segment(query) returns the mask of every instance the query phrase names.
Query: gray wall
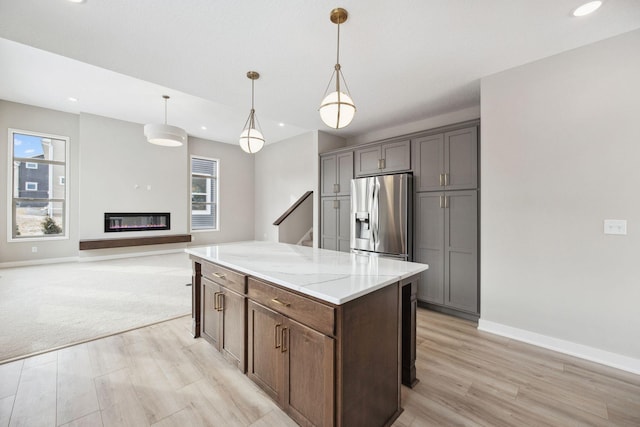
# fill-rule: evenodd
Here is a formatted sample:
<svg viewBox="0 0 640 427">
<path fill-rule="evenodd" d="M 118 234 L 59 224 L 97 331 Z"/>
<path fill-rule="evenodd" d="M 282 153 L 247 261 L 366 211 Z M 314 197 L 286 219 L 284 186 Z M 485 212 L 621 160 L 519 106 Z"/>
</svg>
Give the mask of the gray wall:
<svg viewBox="0 0 640 427">
<path fill-rule="evenodd" d="M 555 339 L 561 340 L 560 346 L 575 343 L 579 352 L 591 352 L 598 357 L 610 352 L 629 357 L 626 361 L 640 371 L 640 316 L 637 311 L 640 294 L 640 199 L 637 192 L 640 181 L 640 127 L 638 123 L 640 92 L 640 30 L 629 33 L 497 74 L 482 79 L 481 172 L 482 185 L 481 222 L 481 326 L 515 328 L 509 331 L 551 343 Z M 603 235 L 603 219 L 627 219 L 628 236 Z"/>
<path fill-rule="evenodd" d="M 255 155 L 255 239 L 278 242 L 278 229 L 272 223 L 307 191 L 311 190 L 317 193 L 318 179 L 318 155 L 317 132 L 310 132 L 273 144 L 267 145 Z M 314 229 L 317 230 L 317 219 L 314 211 Z"/>
<path fill-rule="evenodd" d="M 4 184 L 0 188 L 0 200 L 2 200 L 0 212 L 0 263 L 21 262 L 26 262 L 48 258 L 65 258 L 77 256 L 78 246 L 78 226 L 77 228 L 79 199 L 77 195 L 79 182 L 78 172 L 79 156 L 79 124 L 77 115 L 21 104 L 0 100 L 0 170 L 0 175 Z M 69 137 L 69 163 L 66 181 L 69 186 L 68 214 L 69 220 L 68 240 L 33 241 L 29 242 L 7 242 L 7 214 L 8 186 L 7 182 L 8 172 L 8 128 L 65 136 Z M 32 253 L 32 247 L 37 247 L 37 253 Z"/>
<path fill-rule="evenodd" d="M 219 174 L 220 178 L 219 191 L 219 200 L 220 206 L 219 215 L 220 229 L 216 231 L 200 231 L 192 232 L 192 245 L 200 245 L 236 241 L 253 240 L 254 236 L 254 156 L 243 152 L 238 145 L 227 144 L 193 137 L 189 137 L 188 147 L 189 155 L 201 156 L 219 160 Z M 188 203 L 188 196 L 185 203 Z"/>
</svg>

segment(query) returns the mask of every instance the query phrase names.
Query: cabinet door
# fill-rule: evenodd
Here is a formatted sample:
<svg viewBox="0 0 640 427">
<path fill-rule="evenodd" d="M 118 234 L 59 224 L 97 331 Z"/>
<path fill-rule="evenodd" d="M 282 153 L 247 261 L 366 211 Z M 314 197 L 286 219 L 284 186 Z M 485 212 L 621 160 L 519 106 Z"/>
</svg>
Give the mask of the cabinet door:
<svg viewBox="0 0 640 427">
<path fill-rule="evenodd" d="M 334 351 L 335 343 L 333 339 L 290 319 L 285 319 L 283 346 L 285 382 L 288 386 L 285 390 L 285 409 L 295 421 L 302 425 L 325 426 L 333 425 L 334 411 Z"/>
<path fill-rule="evenodd" d="M 437 304 L 444 304 L 444 278 L 443 271 L 445 254 L 444 253 L 445 211 L 444 206 L 444 193 L 417 193 L 415 201 L 415 225 L 414 258 L 416 262 L 429 264 L 429 269 L 421 273 L 418 286 L 417 299 Z"/>
<path fill-rule="evenodd" d="M 410 140 L 405 140 L 403 141 L 391 142 L 382 144 L 381 149 L 381 157 L 383 160 L 383 172 L 387 173 L 411 170 L 410 153 Z"/>
<path fill-rule="evenodd" d="M 202 316 L 201 323 L 201 335 L 208 339 L 219 351 L 221 347 L 221 316 L 219 308 L 220 304 L 221 286 L 202 277 L 202 305 L 201 312 Z"/>
<path fill-rule="evenodd" d="M 442 175 L 444 171 L 444 134 L 438 134 L 417 139 L 412 141 L 413 147 L 414 169 L 414 187 L 416 192 L 443 190 L 444 180 Z"/>
<path fill-rule="evenodd" d="M 221 350 L 223 354 L 227 359 L 232 361 L 241 371 L 245 372 L 245 345 L 246 323 L 246 297 L 223 287 L 220 299 L 221 304 L 222 322 Z"/>
<path fill-rule="evenodd" d="M 355 150 L 354 153 L 355 175 L 358 176 L 364 176 L 373 174 L 377 174 L 381 172 L 380 166 L 380 161 L 382 158 L 380 145 L 377 145 Z"/>
<path fill-rule="evenodd" d="M 336 176 L 337 190 L 336 195 L 341 196 L 350 195 L 351 185 L 351 181 L 353 178 L 354 165 L 353 164 L 353 153 L 351 152 L 338 154 L 336 160 L 337 164 L 336 171 L 337 175 Z"/>
<path fill-rule="evenodd" d="M 445 192 L 446 199 L 445 258 L 444 288 L 445 294 L 445 305 L 458 309 L 478 314 L 478 268 L 477 221 L 478 217 L 477 206 L 477 191 L 471 191 Z"/>
<path fill-rule="evenodd" d="M 337 183 L 336 179 L 337 175 L 337 155 L 330 155 L 328 156 L 322 156 L 320 160 L 321 182 L 321 189 L 320 193 L 321 197 L 334 196 L 336 192 L 336 188 L 335 186 Z"/>
<path fill-rule="evenodd" d="M 477 168 L 478 158 L 477 151 L 478 147 L 477 138 L 477 127 L 468 128 L 444 133 L 445 147 L 444 158 L 446 177 L 446 190 L 469 189 L 473 189 L 477 188 Z"/>
<path fill-rule="evenodd" d="M 337 214 L 337 202 L 335 198 L 321 198 L 321 224 L 320 247 L 326 249 L 337 250 L 338 246 L 337 223 L 338 219 Z"/>
<path fill-rule="evenodd" d="M 259 386 L 276 402 L 282 406 L 284 402 L 284 359 L 282 351 L 282 333 L 284 317 L 277 313 L 248 299 L 247 307 L 248 337 L 247 341 L 248 349 L 247 376 Z"/>
<path fill-rule="evenodd" d="M 350 252 L 350 229 L 351 225 L 350 221 L 351 217 L 350 212 L 351 207 L 350 205 L 350 197 L 341 197 L 337 199 L 338 203 L 337 216 L 337 251 Z"/>
</svg>

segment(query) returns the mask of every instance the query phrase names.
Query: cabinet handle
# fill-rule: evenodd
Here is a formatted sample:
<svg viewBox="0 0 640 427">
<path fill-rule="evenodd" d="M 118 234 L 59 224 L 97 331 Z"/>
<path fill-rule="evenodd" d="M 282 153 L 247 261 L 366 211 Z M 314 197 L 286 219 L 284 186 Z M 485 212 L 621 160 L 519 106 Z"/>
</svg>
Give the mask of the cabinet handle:
<svg viewBox="0 0 640 427">
<path fill-rule="evenodd" d="M 339 193 L 339 184 L 334 184 L 333 187 L 333 192 L 335 193 Z"/>
<path fill-rule="evenodd" d="M 282 336 L 281 341 L 282 345 L 281 346 L 281 352 L 284 353 L 288 350 L 287 345 L 286 347 L 287 335 L 287 328 L 285 327 L 286 328 L 282 328 L 281 335 Z"/>
<path fill-rule="evenodd" d="M 220 292 L 218 298 L 219 296 L 218 311 L 223 311 L 224 309 L 224 293 Z"/>
<path fill-rule="evenodd" d="M 219 292 L 215 292 L 213 296 L 213 309 L 217 311 L 219 311 L 218 308 L 218 298 Z"/>
<path fill-rule="evenodd" d="M 286 307 L 290 307 L 291 304 L 286 302 L 281 301 L 277 298 L 273 298 L 271 301 L 275 303 Z"/>
<path fill-rule="evenodd" d="M 277 341 L 280 336 L 279 330 L 281 326 L 281 324 L 276 324 L 274 330 L 275 328 L 274 339 L 274 345 L 276 349 L 279 348 L 280 348 L 281 344 Z"/>
<path fill-rule="evenodd" d="M 444 173 L 444 186 L 448 186 L 449 185 L 448 180 L 448 175 L 449 175 L 448 173 Z"/>
<path fill-rule="evenodd" d="M 213 276 L 215 276 L 217 278 L 221 279 L 226 280 L 226 276 L 224 274 L 216 273 L 214 271 Z"/>
<path fill-rule="evenodd" d="M 378 169 L 383 170 L 381 169 L 385 169 L 386 165 L 385 159 L 379 159 L 378 162 Z"/>
<path fill-rule="evenodd" d="M 449 207 L 448 204 L 448 196 L 445 195 L 444 198 L 444 207 L 445 209 Z"/>
<path fill-rule="evenodd" d="M 444 180 L 443 175 L 445 175 L 441 173 L 439 176 L 439 185 L 441 186 L 445 185 L 443 183 L 443 178 Z"/>
<path fill-rule="evenodd" d="M 444 196 L 440 195 L 439 198 L 439 206 L 440 208 L 444 208 L 444 204 L 443 200 Z"/>
<path fill-rule="evenodd" d="M 340 205 L 339 200 L 335 200 L 334 199 L 333 204 L 334 209 L 339 209 Z"/>
</svg>

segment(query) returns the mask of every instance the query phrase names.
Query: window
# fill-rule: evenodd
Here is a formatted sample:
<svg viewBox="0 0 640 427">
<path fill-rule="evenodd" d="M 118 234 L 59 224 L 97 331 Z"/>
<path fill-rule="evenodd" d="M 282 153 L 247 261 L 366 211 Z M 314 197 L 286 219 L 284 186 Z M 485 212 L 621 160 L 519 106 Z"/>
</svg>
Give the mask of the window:
<svg viewBox="0 0 640 427">
<path fill-rule="evenodd" d="M 217 230 L 219 226 L 218 221 L 218 160 L 191 156 L 191 230 Z"/>
<path fill-rule="evenodd" d="M 68 221 L 67 210 L 68 190 L 63 179 L 67 174 L 69 139 L 65 137 L 9 129 L 9 169 L 8 184 L 9 188 L 8 217 L 8 241 L 61 238 L 67 238 Z"/>
</svg>

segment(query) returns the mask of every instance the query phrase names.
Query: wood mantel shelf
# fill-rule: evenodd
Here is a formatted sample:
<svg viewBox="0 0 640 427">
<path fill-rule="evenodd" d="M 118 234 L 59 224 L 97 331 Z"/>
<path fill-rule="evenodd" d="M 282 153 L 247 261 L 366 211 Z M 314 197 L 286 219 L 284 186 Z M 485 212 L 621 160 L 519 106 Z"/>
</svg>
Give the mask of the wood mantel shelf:
<svg viewBox="0 0 640 427">
<path fill-rule="evenodd" d="M 178 235 L 169 235 L 146 237 L 135 237 L 129 238 L 107 239 L 85 240 L 79 241 L 79 250 L 85 250 L 126 247 L 135 246 L 151 245 L 162 244 L 191 242 L 191 234 L 180 234 Z"/>
</svg>

